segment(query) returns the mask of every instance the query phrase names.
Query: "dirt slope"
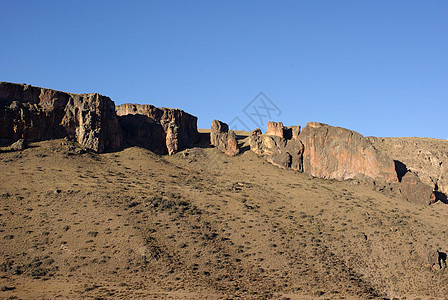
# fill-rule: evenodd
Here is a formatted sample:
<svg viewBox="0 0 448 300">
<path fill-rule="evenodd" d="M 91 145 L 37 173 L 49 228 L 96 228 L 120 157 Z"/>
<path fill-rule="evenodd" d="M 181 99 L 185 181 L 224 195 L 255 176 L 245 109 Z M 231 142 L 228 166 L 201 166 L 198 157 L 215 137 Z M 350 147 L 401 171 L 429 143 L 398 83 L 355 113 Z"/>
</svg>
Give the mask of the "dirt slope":
<svg viewBox="0 0 448 300">
<path fill-rule="evenodd" d="M 236 157 L 228 157 L 216 149 L 204 147 L 186 150 L 173 156 L 157 156 L 146 150 L 136 147 L 105 154 L 77 153 L 76 145 L 62 140 L 35 143 L 23 152 L 0 152 L 0 287 L 0 298 L 40 299 L 67 298 L 127 299 L 131 298 L 154 299 L 214 299 L 229 298 L 324 299 L 397 297 L 446 298 L 448 294 L 448 272 L 430 267 L 430 254 L 438 249 L 446 253 L 448 246 L 447 230 L 448 206 L 442 203 L 426 207 L 388 197 L 355 182 L 344 182 L 316 179 L 295 171 L 279 169 L 248 151 Z"/>
</svg>

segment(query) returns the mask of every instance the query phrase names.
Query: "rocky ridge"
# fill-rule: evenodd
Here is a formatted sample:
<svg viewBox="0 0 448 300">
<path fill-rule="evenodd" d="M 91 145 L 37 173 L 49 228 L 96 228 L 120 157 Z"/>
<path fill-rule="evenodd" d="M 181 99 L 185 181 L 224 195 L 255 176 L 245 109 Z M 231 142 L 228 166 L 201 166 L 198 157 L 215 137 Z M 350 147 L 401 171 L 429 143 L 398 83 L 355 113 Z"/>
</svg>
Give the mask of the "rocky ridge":
<svg viewBox="0 0 448 300">
<path fill-rule="evenodd" d="M 117 107 L 111 99 L 96 93 L 88 94 L 77 94 L 64 92 L 22 84 L 0 82 L 0 138 L 12 142 L 22 139 L 29 141 L 37 141 L 62 138 L 72 136 L 81 146 L 99 153 L 106 151 L 118 149 L 125 145 L 138 145 L 151 150 L 158 154 L 173 154 L 182 149 L 190 146 L 198 140 L 197 124 L 197 118 L 179 109 L 159 108 L 149 105 L 124 104 Z"/>
</svg>

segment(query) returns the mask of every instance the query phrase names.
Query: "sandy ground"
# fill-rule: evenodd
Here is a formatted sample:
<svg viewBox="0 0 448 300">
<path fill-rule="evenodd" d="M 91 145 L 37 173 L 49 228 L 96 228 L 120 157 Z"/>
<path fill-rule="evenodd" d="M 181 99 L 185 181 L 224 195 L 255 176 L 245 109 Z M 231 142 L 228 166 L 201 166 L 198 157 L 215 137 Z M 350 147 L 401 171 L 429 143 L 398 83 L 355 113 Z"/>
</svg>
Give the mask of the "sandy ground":
<svg viewBox="0 0 448 300">
<path fill-rule="evenodd" d="M 228 157 L 207 145 L 205 132 L 201 147 L 186 150 L 171 156 L 157 156 L 146 150 L 135 147 L 105 154 L 81 153 L 75 144 L 62 140 L 39 142 L 20 152 L 0 151 L 0 299 L 218 299 L 361 299 L 365 298 L 448 299 L 448 272 L 436 266 L 431 255 L 438 249 L 446 253 L 448 249 L 448 205 L 437 203 L 427 207 L 392 198 L 354 181 L 342 182 L 318 179 L 290 170 L 283 170 L 271 165 L 249 150 L 236 157 Z"/>
</svg>

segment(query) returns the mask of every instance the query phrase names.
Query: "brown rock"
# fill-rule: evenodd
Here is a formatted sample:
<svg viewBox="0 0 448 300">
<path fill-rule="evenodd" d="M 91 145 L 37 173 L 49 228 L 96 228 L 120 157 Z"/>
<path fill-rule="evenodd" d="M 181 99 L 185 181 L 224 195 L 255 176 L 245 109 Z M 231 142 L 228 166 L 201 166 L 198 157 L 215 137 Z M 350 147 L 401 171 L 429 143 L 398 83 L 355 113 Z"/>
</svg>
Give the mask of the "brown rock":
<svg viewBox="0 0 448 300">
<path fill-rule="evenodd" d="M 83 146 L 98 152 L 102 152 L 107 149 L 114 149 L 121 146 L 122 138 L 121 132 L 115 112 L 115 105 L 109 98 L 98 94 L 72 94 L 44 88 L 34 87 L 30 85 L 0 82 L 0 117 L 2 124 L 0 128 L 0 138 L 15 140 L 23 138 L 29 141 L 35 141 L 62 138 L 68 135 L 73 135 L 77 141 Z"/>
<path fill-rule="evenodd" d="M 412 172 L 407 172 L 403 177 L 401 181 L 399 189 L 401 194 L 405 197 L 408 201 L 420 204 L 428 205 L 433 204 L 436 200 L 435 194 L 430 186 L 422 183 L 416 174 Z"/>
<path fill-rule="evenodd" d="M 291 138 L 294 139 L 298 139 L 299 135 L 301 131 L 301 126 L 299 125 L 297 126 L 292 126 L 288 127 L 288 129 L 291 133 Z"/>
<path fill-rule="evenodd" d="M 370 137 L 369 139 L 375 148 L 386 153 L 392 158 L 397 161 L 416 174 L 423 183 L 429 185 L 435 190 L 444 193 L 448 196 L 448 141 L 444 140 L 428 138 L 407 137 L 395 138 L 380 138 Z"/>
<path fill-rule="evenodd" d="M 210 138 L 210 144 L 216 147 L 223 152 L 230 156 L 234 156 L 240 153 L 239 149 L 237 140 L 234 131 L 228 129 L 228 125 L 225 123 L 217 120 L 213 120 L 211 125 Z"/>
<path fill-rule="evenodd" d="M 119 121 L 122 128 L 125 140 L 129 145 L 138 145 L 149 149 L 158 154 L 173 154 L 182 149 L 189 148 L 199 140 L 199 134 L 197 130 L 197 117 L 189 114 L 179 109 L 163 108 L 158 108 L 152 105 L 128 104 L 124 104 L 116 107 L 116 112 L 119 117 Z"/>
<path fill-rule="evenodd" d="M 221 142 L 221 138 L 222 134 L 226 133 L 230 130 L 229 129 L 227 124 L 218 120 L 213 120 L 211 126 L 210 137 L 210 141 L 211 145 L 218 147 Z"/>
<path fill-rule="evenodd" d="M 285 138 L 286 128 L 283 124 L 282 122 L 272 122 L 268 121 L 267 124 L 267 130 L 265 134 L 268 135 L 279 136 L 277 137 Z"/>
<path fill-rule="evenodd" d="M 261 134 L 261 130 L 257 129 L 252 132 L 249 138 L 250 150 L 258 154 L 266 156 L 267 161 L 282 168 L 291 168 L 301 172 L 303 169 L 303 161 L 302 157 L 303 153 L 303 144 L 297 139 L 289 139 L 271 134 Z M 283 125 L 272 125 L 277 123 L 270 122 L 271 129 L 274 128 L 284 128 Z M 285 137 L 286 130 L 282 131 Z M 274 133 L 273 129 L 270 133 Z"/>
<path fill-rule="evenodd" d="M 394 163 L 386 154 L 377 151 L 366 138 L 356 132 L 342 128 L 330 126 L 322 123 L 310 122 L 302 131 L 299 136 L 299 140 L 303 143 L 304 147 L 303 158 L 303 171 L 313 176 L 322 178 L 343 180 L 354 178 L 360 174 L 365 175 L 374 179 L 383 180 L 387 182 L 397 182 L 397 176 Z"/>
</svg>

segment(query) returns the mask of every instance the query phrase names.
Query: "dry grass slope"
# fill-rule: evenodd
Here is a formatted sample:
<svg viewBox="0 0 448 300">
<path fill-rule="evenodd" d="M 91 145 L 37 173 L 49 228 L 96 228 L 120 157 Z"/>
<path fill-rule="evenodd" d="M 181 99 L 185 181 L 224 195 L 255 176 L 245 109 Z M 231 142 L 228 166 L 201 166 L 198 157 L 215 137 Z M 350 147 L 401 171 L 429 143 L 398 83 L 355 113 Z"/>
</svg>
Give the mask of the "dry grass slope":
<svg viewBox="0 0 448 300">
<path fill-rule="evenodd" d="M 3 151 L 0 155 L 0 260 L 0 298 L 41 299 L 66 298 L 127 299 L 131 298 L 220 299 L 226 298 L 275 299 L 356 299 L 385 297 L 390 298 L 447 298 L 448 271 L 430 267 L 432 250 L 448 251 L 447 226 L 448 206 L 441 203 L 425 207 L 389 197 L 354 181 L 342 182 L 318 179 L 290 170 L 283 170 L 269 164 L 249 150 L 236 157 L 228 157 L 216 149 L 208 148 L 205 139 L 201 147 L 185 150 L 173 156 L 157 156 L 146 150 L 135 147 L 113 153 L 97 154 L 80 151 L 76 144 L 62 140 L 33 143 L 31 148 L 18 152 Z"/>
</svg>

